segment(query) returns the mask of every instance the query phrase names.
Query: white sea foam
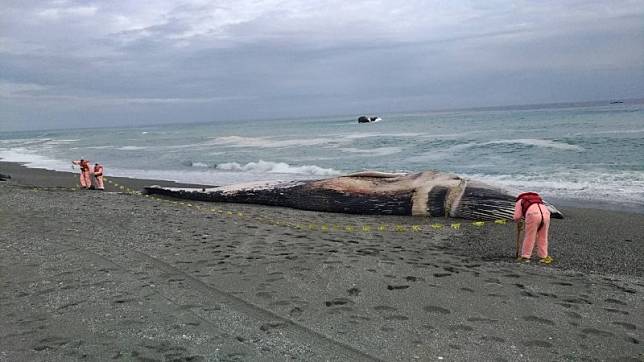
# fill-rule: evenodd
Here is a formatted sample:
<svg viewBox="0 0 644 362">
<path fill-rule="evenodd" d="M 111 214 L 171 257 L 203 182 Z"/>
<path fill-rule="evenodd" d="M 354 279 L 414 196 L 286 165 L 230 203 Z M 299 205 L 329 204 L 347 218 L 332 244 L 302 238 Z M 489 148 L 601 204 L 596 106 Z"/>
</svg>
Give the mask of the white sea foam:
<svg viewBox="0 0 644 362">
<path fill-rule="evenodd" d="M 23 163 L 27 166 L 33 168 L 40 168 L 49 170 L 64 171 L 72 171 L 72 166 L 71 161 L 65 161 L 51 158 L 37 154 L 32 151 L 25 148 L 12 148 L 10 149 L 0 149 L 0 157 L 3 161 L 12 162 Z"/>
<path fill-rule="evenodd" d="M 366 149 L 350 148 L 340 148 L 341 151 L 347 152 L 351 153 L 364 154 L 368 156 L 384 156 L 399 153 L 403 150 L 399 147 L 381 147 L 379 148 Z"/>
<path fill-rule="evenodd" d="M 283 179 L 284 174 L 275 174 L 267 173 L 260 175 L 249 173 L 208 169 L 204 168 L 191 170 L 160 170 L 156 169 L 146 170 L 134 169 L 112 168 L 106 168 L 107 175 L 137 178 L 140 179 L 165 180 L 188 183 L 218 186 L 225 185 L 236 185 L 242 183 L 265 181 L 278 181 Z M 288 180 L 307 178 L 312 176 L 296 175 L 289 175 Z"/>
<path fill-rule="evenodd" d="M 0 143 L 9 147 L 25 147 L 41 145 L 46 144 L 52 141 L 52 139 L 46 138 L 23 138 L 21 139 L 13 139 L 1 140 Z"/>
<path fill-rule="evenodd" d="M 445 148 L 433 150 L 427 153 L 409 157 L 405 160 L 412 162 L 428 162 L 438 160 L 443 160 L 448 158 L 459 152 L 467 151 L 471 148 L 478 147 L 484 147 L 492 145 L 515 144 L 546 148 L 574 151 L 580 152 L 586 150 L 582 147 L 565 143 L 542 139 L 505 139 L 503 140 L 499 140 L 484 142 L 471 142 L 453 145 Z"/>
<path fill-rule="evenodd" d="M 505 144 L 520 144 L 539 147 L 548 148 L 567 150 L 584 151 L 583 147 L 562 142 L 558 142 L 550 140 L 540 139 L 507 139 L 505 140 L 499 140 L 476 144 L 477 145 Z"/>
<path fill-rule="evenodd" d="M 578 199 L 592 201 L 601 201 L 617 203 L 625 203 L 637 205 L 644 208 L 644 171 L 629 171 L 611 172 L 607 170 L 601 170 L 591 171 L 571 169 L 566 170 L 562 169 L 541 174 L 515 175 L 507 175 L 462 174 L 462 176 L 520 191 L 536 191 L 552 197 Z"/>
<path fill-rule="evenodd" d="M 127 151 L 134 150 L 141 150 L 146 149 L 146 147 L 140 146 L 122 146 L 124 147 L 115 148 L 118 150 L 123 150 Z"/>
<path fill-rule="evenodd" d="M 208 164 L 201 162 L 192 162 L 191 165 L 193 167 L 198 167 L 205 168 L 209 167 Z"/>
<path fill-rule="evenodd" d="M 264 173 L 295 174 L 318 176 L 333 176 L 342 174 L 339 171 L 328 168 L 323 168 L 314 165 L 294 166 L 281 162 L 270 162 L 261 160 L 257 162 L 251 162 L 244 165 L 234 162 L 218 164 L 215 168 L 219 170 L 243 172 Z"/>
<path fill-rule="evenodd" d="M 373 138 L 384 137 L 403 138 L 424 136 L 420 133 L 354 133 L 356 134 L 340 135 L 336 136 L 351 140 L 354 139 Z"/>
<path fill-rule="evenodd" d="M 644 128 L 642 129 L 635 129 L 615 130 L 593 131 L 586 131 L 577 133 L 576 135 L 581 135 L 602 134 L 625 134 L 638 133 L 642 133 L 644 132 Z"/>
<path fill-rule="evenodd" d="M 230 136 L 221 137 L 214 138 L 207 143 L 213 145 L 224 145 L 236 147 L 246 147 L 269 148 L 279 148 L 299 146 L 309 146 L 325 144 L 335 142 L 335 140 L 328 138 L 295 139 L 289 140 L 281 140 L 268 137 L 252 137 Z"/>
<path fill-rule="evenodd" d="M 81 140 L 77 139 L 59 139 L 57 140 L 50 140 L 46 142 L 47 144 L 54 145 L 62 145 L 77 142 Z"/>
</svg>

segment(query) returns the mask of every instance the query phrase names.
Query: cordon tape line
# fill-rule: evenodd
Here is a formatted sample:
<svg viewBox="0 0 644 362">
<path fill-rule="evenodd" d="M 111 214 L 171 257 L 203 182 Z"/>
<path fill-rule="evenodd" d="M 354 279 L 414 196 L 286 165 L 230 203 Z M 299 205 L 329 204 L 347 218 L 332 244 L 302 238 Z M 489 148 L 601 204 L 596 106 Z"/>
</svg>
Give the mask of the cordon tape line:
<svg viewBox="0 0 644 362">
<path fill-rule="evenodd" d="M 446 224 L 441 223 L 421 224 L 392 224 L 388 223 L 372 224 L 347 224 L 324 222 L 309 222 L 305 221 L 295 222 L 291 220 L 279 220 L 272 216 L 268 217 L 261 215 L 254 215 L 250 216 L 241 211 L 232 209 L 225 209 L 220 206 L 209 206 L 190 203 L 192 202 L 163 198 L 147 194 L 143 195 L 138 191 L 133 190 L 126 186 L 112 181 L 104 176 L 104 181 L 129 194 L 141 196 L 160 202 L 186 207 L 217 215 L 224 218 L 239 219 L 252 218 L 252 220 L 271 225 L 306 231 L 357 233 L 389 232 L 400 233 L 419 233 L 427 231 L 434 231 L 444 229 L 462 230 L 465 227 L 470 227 L 481 228 L 485 226 L 499 225 L 503 225 L 507 224 L 507 220 L 499 219 L 492 221 L 483 221 L 457 222 Z"/>
</svg>

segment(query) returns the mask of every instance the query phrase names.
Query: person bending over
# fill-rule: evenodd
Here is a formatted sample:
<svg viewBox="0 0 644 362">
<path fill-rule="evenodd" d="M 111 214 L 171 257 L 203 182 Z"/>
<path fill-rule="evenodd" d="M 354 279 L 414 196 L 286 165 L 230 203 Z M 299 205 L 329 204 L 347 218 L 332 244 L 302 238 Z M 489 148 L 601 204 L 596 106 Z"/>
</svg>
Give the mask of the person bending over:
<svg viewBox="0 0 644 362">
<path fill-rule="evenodd" d="M 514 214 L 514 220 L 519 223 L 517 227 L 522 228 L 521 218 L 525 220 L 525 224 L 524 237 L 520 253 L 520 260 L 530 262 L 535 244 L 537 249 L 537 256 L 540 258 L 539 263 L 548 264 L 552 263 L 553 259 L 548 253 L 548 235 L 550 220 L 550 212 L 545 205 L 541 197 L 536 192 L 526 192 L 517 196 Z"/>
</svg>

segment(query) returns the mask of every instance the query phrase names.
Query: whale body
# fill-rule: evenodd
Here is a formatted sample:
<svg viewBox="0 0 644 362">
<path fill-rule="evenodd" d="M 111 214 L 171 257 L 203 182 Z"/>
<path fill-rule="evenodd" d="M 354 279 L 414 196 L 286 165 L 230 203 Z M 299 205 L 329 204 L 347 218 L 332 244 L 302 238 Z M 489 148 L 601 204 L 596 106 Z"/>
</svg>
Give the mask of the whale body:
<svg viewBox="0 0 644 362">
<path fill-rule="evenodd" d="M 459 177 L 453 174 L 434 171 L 428 171 L 417 173 L 386 173 L 374 171 L 366 171 L 344 176 L 315 180 L 256 182 L 208 188 L 175 188 L 156 186 L 145 187 L 144 193 L 169 196 L 178 198 L 202 201 L 244 203 L 289 207 L 303 210 L 358 214 L 383 215 L 404 215 L 434 217 L 448 217 L 475 220 L 509 220 L 513 217 L 516 193 L 478 181 Z M 552 218 L 563 218 L 561 212 L 545 201 Z"/>
</svg>

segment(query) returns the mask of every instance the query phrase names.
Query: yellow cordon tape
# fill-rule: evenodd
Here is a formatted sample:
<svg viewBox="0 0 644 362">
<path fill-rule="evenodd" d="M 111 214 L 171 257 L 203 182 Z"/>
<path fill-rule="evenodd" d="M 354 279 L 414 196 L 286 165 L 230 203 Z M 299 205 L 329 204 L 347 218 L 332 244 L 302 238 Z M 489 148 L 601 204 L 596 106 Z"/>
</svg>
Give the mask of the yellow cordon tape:
<svg viewBox="0 0 644 362">
<path fill-rule="evenodd" d="M 335 232 L 354 233 L 358 232 L 367 233 L 377 232 L 414 233 L 419 233 L 424 231 L 437 230 L 445 228 L 450 228 L 454 230 L 459 230 L 464 226 L 472 226 L 477 228 L 481 228 L 487 225 L 503 225 L 507 224 L 507 220 L 499 219 L 492 222 L 478 221 L 474 221 L 466 223 L 452 223 L 448 224 L 434 223 L 427 225 L 414 224 L 412 225 L 401 224 L 355 225 L 350 224 L 344 225 L 329 223 L 294 223 L 260 215 L 255 215 L 253 220 L 276 226 L 282 226 L 294 229 L 301 230 L 328 232 Z M 109 178 L 104 178 L 104 181 L 129 194 L 137 195 L 141 195 L 146 198 L 161 202 L 182 206 L 216 214 L 222 217 L 243 219 L 247 216 L 243 212 L 234 210 L 225 210 L 220 207 L 210 207 L 193 204 L 187 202 L 161 198 L 153 195 L 143 195 L 139 192 L 131 189 L 126 186 L 113 182 Z M 80 189 L 80 184 L 76 186 Z"/>
</svg>

